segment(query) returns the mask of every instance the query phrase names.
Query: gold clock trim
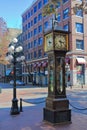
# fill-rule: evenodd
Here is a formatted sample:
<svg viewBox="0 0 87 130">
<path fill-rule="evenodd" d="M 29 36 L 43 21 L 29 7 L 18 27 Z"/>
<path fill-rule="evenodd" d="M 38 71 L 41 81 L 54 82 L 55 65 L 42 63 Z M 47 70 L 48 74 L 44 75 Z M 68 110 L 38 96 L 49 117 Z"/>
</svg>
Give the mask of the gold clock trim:
<svg viewBox="0 0 87 130">
<path fill-rule="evenodd" d="M 51 33 L 45 35 L 45 36 L 44 40 L 45 39 L 44 43 L 45 41 L 44 46 L 44 51 L 47 52 L 53 50 L 68 50 L 68 34 L 64 33 L 55 33 L 51 32 Z"/>
<path fill-rule="evenodd" d="M 53 50 L 53 33 L 50 33 L 46 35 L 45 38 L 45 43 L 44 48 L 45 52 L 52 50 Z"/>
<path fill-rule="evenodd" d="M 68 50 L 68 34 L 62 34 L 58 33 L 60 34 L 55 34 L 55 41 L 54 39 L 55 45 L 55 50 Z"/>
</svg>

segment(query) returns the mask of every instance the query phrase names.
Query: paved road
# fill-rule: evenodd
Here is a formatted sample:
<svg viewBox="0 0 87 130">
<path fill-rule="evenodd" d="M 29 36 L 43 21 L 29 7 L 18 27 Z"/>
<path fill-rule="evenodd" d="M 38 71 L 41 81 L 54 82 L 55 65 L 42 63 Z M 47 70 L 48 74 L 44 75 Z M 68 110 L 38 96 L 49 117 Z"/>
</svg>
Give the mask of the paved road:
<svg viewBox="0 0 87 130">
<path fill-rule="evenodd" d="M 27 84 L 23 86 L 22 85 L 18 85 L 15 87 L 20 88 L 26 88 L 39 87 L 45 87 L 43 86 L 34 86 L 31 84 Z M 9 88 L 13 88 L 13 85 L 12 85 L 8 83 L 0 83 L 0 87 L 4 89 Z"/>
<path fill-rule="evenodd" d="M 8 83 L 0 83 L 0 87 L 4 89 L 9 88 L 13 88 L 13 85 L 12 85 Z M 17 88 L 26 88 L 24 87 L 29 88 L 29 86 L 32 86 L 30 85 L 18 86 L 17 84 Z"/>
<path fill-rule="evenodd" d="M 81 113 L 87 115 L 87 89 L 83 89 L 77 90 L 79 89 L 75 90 L 67 90 L 67 97 L 69 100 L 70 106 L 72 110 L 73 111 L 79 113 Z"/>
<path fill-rule="evenodd" d="M 72 123 L 70 124 L 61 125 L 55 126 L 55 127 L 43 122 L 43 109 L 45 106 L 45 102 L 38 104 L 33 104 L 29 103 L 32 99 L 32 101 L 39 102 L 39 101 L 47 96 L 47 89 L 45 86 L 44 88 L 38 87 L 34 87 L 30 88 L 17 88 L 17 97 L 18 99 L 22 98 L 26 100 L 27 100 L 28 103 L 24 102 L 23 103 L 23 112 L 22 112 L 18 115 L 14 116 L 10 115 L 10 111 L 12 103 L 11 101 L 13 97 L 13 90 L 12 88 L 6 89 L 7 88 L 2 89 L 2 93 L 0 93 L 0 130 L 86 130 L 87 124 L 87 109 L 83 110 L 79 110 L 82 109 L 87 108 L 87 90 L 85 89 L 77 90 L 79 89 L 67 89 L 67 97 L 69 100 L 71 105 L 70 106 L 71 110 L 72 108 L 72 117 L 71 115 Z M 77 109 L 73 108 L 76 107 Z M 3 85 L 5 85 L 4 83 Z M 75 107 L 72 107 L 73 106 Z"/>
</svg>

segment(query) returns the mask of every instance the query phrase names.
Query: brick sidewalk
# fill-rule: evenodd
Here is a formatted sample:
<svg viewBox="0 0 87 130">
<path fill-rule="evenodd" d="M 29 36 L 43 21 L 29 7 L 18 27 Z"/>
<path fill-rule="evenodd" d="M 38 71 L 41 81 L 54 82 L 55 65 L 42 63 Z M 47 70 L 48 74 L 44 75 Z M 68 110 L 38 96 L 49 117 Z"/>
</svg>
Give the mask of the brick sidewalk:
<svg viewBox="0 0 87 130">
<path fill-rule="evenodd" d="M 45 103 L 37 104 L 38 105 L 34 104 L 24 103 L 23 101 L 23 112 L 22 112 L 18 115 L 13 115 L 15 116 L 10 115 L 10 113 L 11 103 L 13 90 L 11 89 L 4 89 L 0 95 L 0 130 L 86 130 L 87 124 L 87 114 L 83 114 L 76 112 L 72 111 L 72 117 L 71 115 L 72 123 L 70 124 L 66 124 L 55 126 L 55 127 L 43 122 L 43 109 L 45 105 Z M 23 98 L 25 99 L 30 98 L 34 98 L 43 97 L 47 95 L 47 88 L 28 88 L 26 89 L 17 89 L 17 97 L 18 99 Z M 68 90 L 68 92 L 70 91 L 72 90 Z M 73 89 L 73 93 L 74 95 L 74 91 Z"/>
</svg>

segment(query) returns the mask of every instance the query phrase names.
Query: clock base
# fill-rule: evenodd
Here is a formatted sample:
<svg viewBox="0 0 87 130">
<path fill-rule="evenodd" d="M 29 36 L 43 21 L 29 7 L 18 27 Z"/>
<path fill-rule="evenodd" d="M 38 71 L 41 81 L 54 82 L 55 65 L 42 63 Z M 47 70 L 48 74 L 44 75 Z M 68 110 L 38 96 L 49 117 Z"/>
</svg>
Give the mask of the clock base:
<svg viewBox="0 0 87 130">
<path fill-rule="evenodd" d="M 45 119 L 42 119 L 46 122 L 48 122 L 54 125 L 58 124 L 67 123 L 71 123 L 71 110 L 69 108 L 69 101 L 66 99 L 55 99 L 51 100 L 51 98 L 47 98 L 46 103 L 46 108 L 43 109 L 43 114 L 44 112 L 43 118 Z"/>
</svg>

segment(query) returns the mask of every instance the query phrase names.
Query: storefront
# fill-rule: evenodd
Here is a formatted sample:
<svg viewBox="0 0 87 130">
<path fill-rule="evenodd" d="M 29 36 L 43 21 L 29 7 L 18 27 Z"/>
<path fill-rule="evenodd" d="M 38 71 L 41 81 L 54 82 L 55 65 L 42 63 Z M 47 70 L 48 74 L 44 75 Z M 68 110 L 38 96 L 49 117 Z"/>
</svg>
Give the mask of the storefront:
<svg viewBox="0 0 87 130">
<path fill-rule="evenodd" d="M 35 63 L 33 66 L 33 85 L 44 86 L 46 86 L 48 83 L 48 67 L 47 69 L 48 65 L 48 62 L 37 62 L 39 63 Z"/>
<path fill-rule="evenodd" d="M 79 84 L 84 85 L 85 83 L 85 66 L 86 62 L 84 58 L 77 58 L 76 61 L 77 59 L 76 66 L 76 73 L 77 77 L 76 75 L 77 80 L 77 84 Z"/>
<path fill-rule="evenodd" d="M 70 62 L 71 66 L 70 73 L 70 78 L 71 86 L 75 86 L 79 87 L 86 86 L 87 84 L 87 82 L 86 78 L 87 78 L 86 76 L 87 74 L 86 61 L 84 57 L 77 57 L 72 59 L 71 60 L 71 64 Z"/>
</svg>

